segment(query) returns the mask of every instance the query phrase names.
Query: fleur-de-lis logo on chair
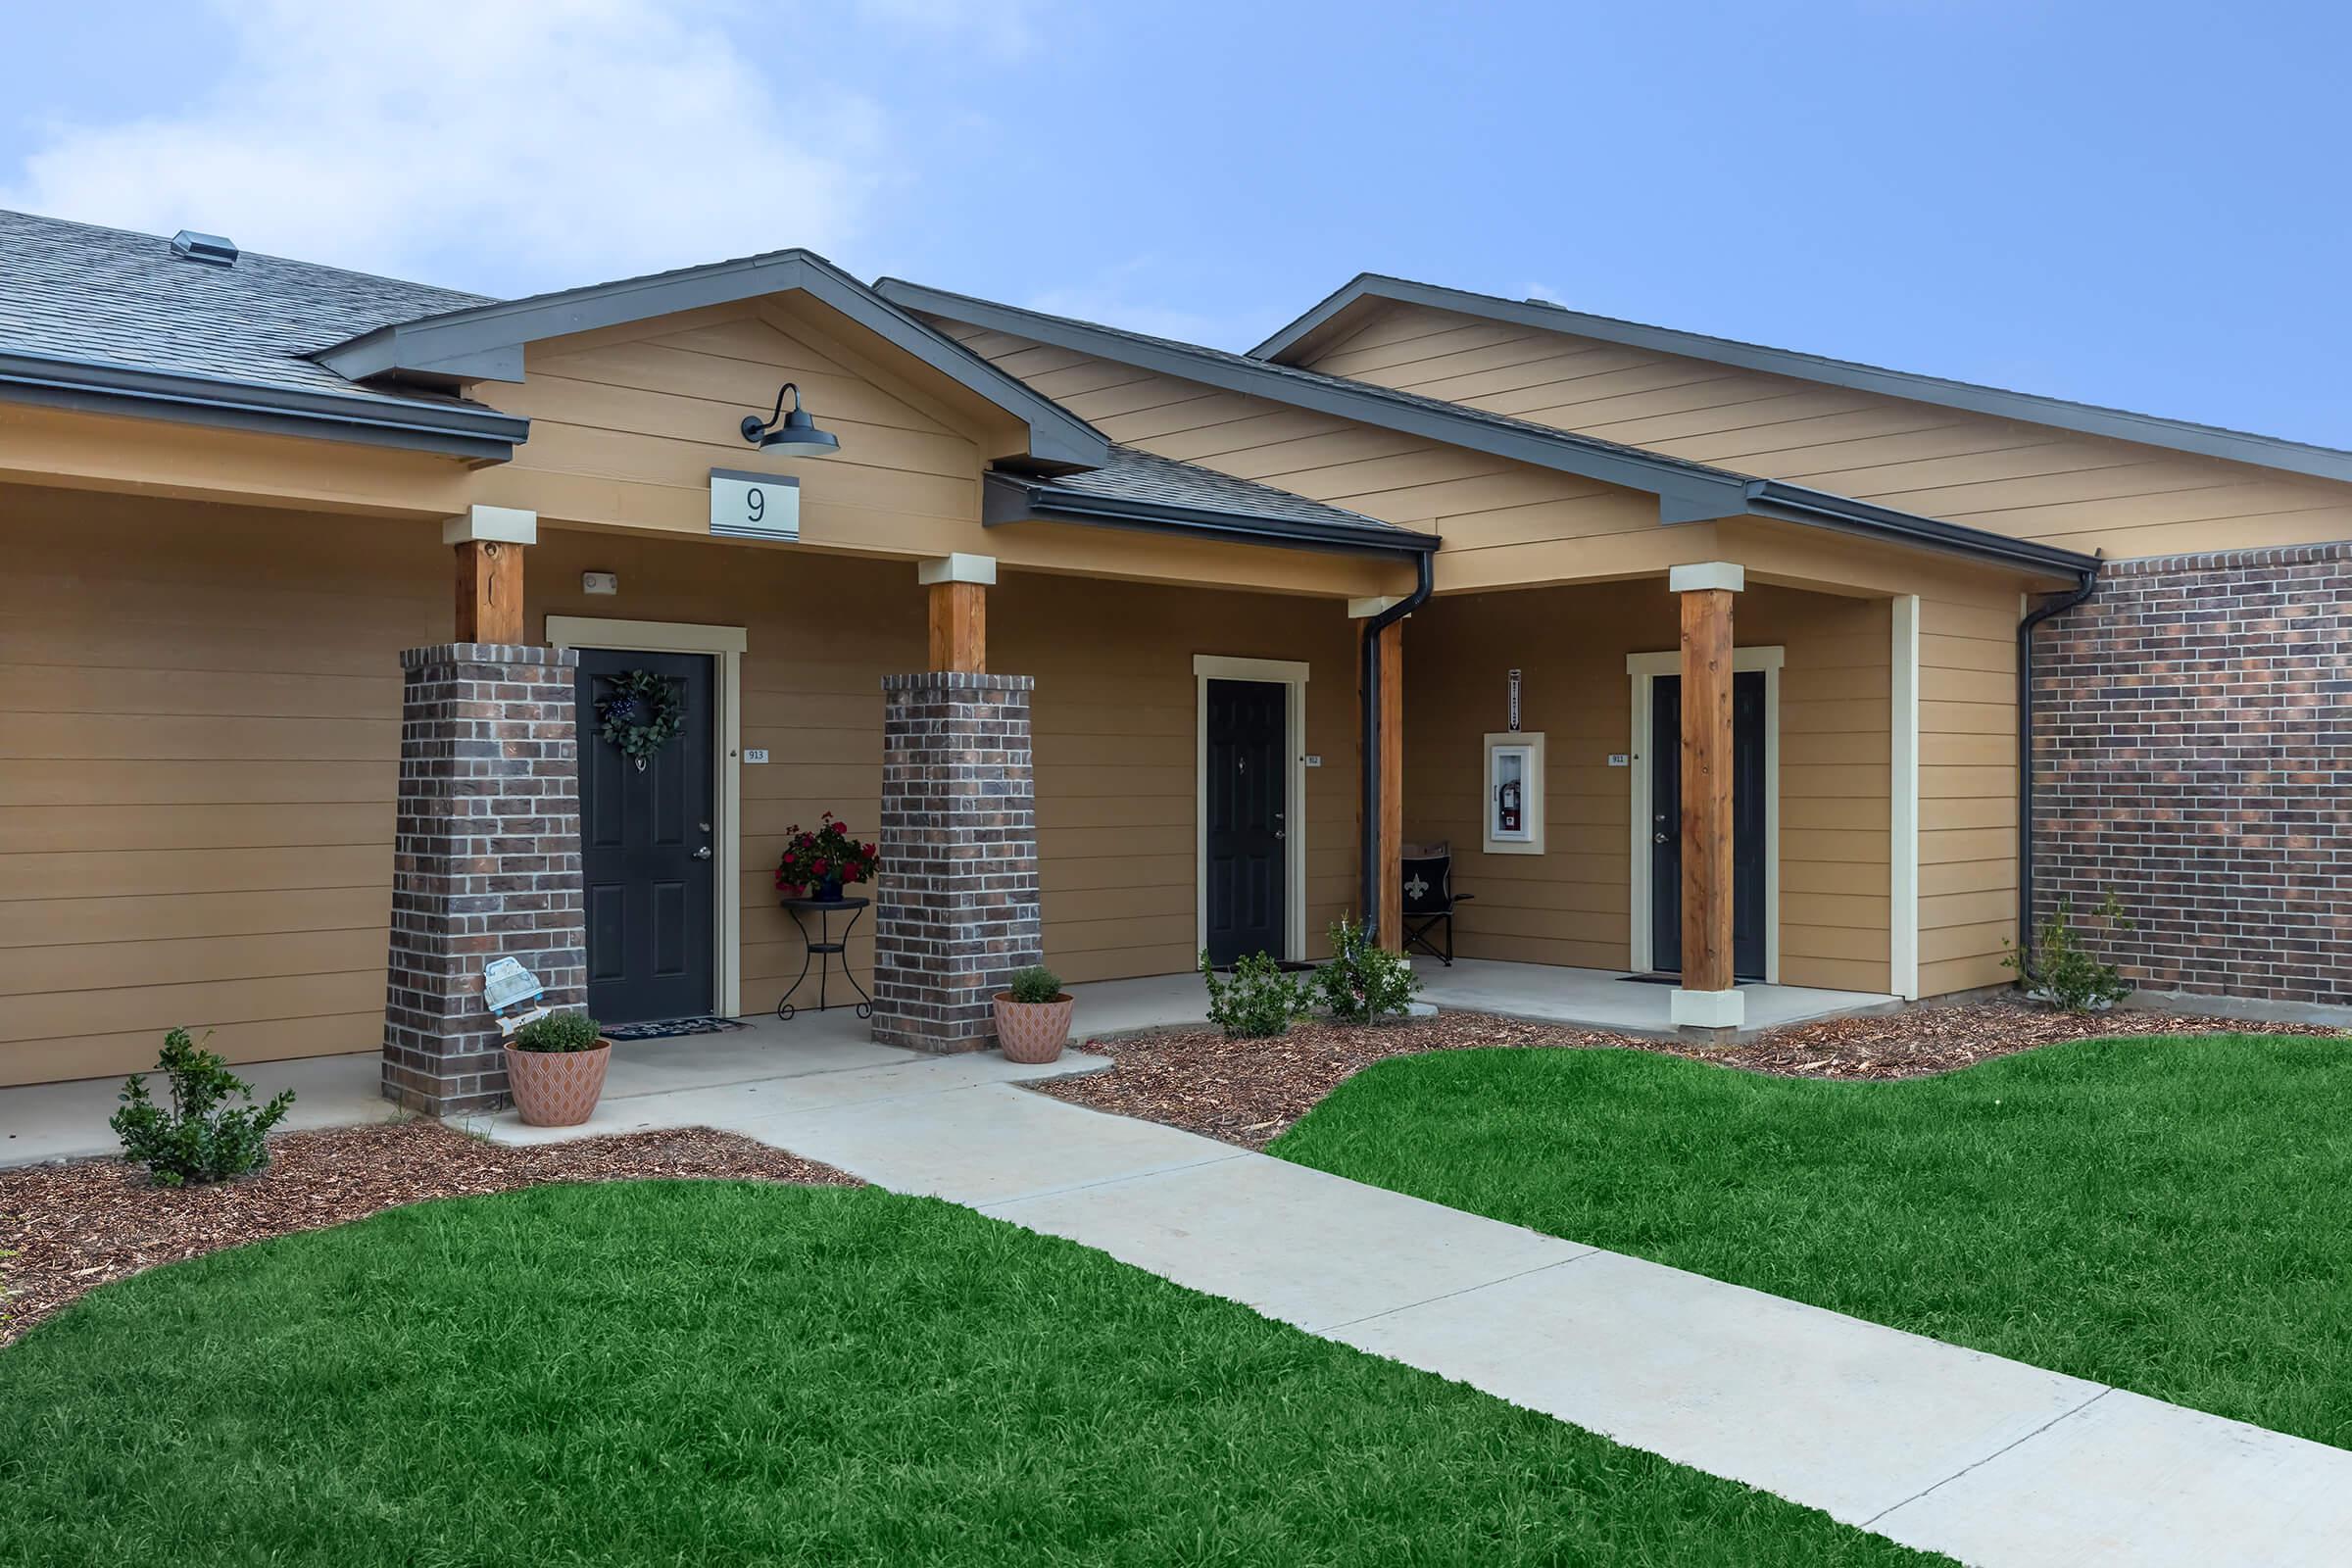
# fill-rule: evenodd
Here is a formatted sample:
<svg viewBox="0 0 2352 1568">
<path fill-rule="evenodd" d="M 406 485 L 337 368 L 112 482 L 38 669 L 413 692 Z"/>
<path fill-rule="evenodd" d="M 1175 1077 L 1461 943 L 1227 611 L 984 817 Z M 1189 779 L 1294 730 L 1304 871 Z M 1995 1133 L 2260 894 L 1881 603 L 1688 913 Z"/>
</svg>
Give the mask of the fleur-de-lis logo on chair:
<svg viewBox="0 0 2352 1568">
<path fill-rule="evenodd" d="M 1431 884 L 1421 875 L 1417 873 L 1404 885 L 1404 891 L 1417 903 L 1427 895 Z"/>
</svg>

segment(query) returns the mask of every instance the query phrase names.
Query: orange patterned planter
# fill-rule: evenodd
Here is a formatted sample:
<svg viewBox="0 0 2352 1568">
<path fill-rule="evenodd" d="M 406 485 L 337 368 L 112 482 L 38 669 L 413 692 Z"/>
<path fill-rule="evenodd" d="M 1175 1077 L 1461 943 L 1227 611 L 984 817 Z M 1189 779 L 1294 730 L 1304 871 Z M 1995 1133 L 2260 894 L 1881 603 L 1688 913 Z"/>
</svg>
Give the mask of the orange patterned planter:
<svg viewBox="0 0 2352 1568">
<path fill-rule="evenodd" d="M 517 1111 L 526 1124 L 561 1127 L 579 1125 L 589 1119 L 601 1097 L 611 1054 L 611 1041 L 601 1039 L 594 1049 L 582 1052 L 557 1053 L 519 1051 L 511 1046 L 505 1049 L 511 1089 Z"/>
<path fill-rule="evenodd" d="M 993 1000 L 998 1038 L 1004 1060 L 1027 1064 L 1051 1063 L 1059 1057 L 1068 1037 L 1075 999 L 1067 993 L 1057 994 L 1052 1002 L 1031 1004 L 1014 1002 L 1007 993 L 997 993 Z"/>
</svg>

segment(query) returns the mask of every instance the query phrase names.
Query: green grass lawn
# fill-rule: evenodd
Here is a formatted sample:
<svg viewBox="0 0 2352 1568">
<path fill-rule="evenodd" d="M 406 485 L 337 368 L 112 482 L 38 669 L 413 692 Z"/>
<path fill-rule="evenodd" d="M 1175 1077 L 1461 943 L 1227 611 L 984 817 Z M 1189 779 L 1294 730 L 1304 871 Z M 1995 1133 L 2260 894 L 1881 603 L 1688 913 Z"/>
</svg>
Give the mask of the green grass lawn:
<svg viewBox="0 0 2352 1568">
<path fill-rule="evenodd" d="M 1382 1062 L 1348 1081 L 1272 1147 L 1275 1154 L 1365 1182 L 2340 1446 L 2352 1438 L 2352 1042 L 2237 1035 L 2219 1039 L 2104 1041 L 2052 1047 L 1936 1078 L 1886 1084 L 1779 1079 L 1638 1051 L 1454 1051 Z"/>
<path fill-rule="evenodd" d="M 101 1290 L 0 1354 L 0 1561 L 174 1564 L 806 1563 L 1440 1564 L 1916 1564 L 1934 1561 L 1773 1497 L 1664 1462 L 1443 1380 L 1326 1343 L 1077 1248 L 940 1203 L 867 1190 L 629 1182 L 436 1202 L 164 1268 Z"/>
</svg>

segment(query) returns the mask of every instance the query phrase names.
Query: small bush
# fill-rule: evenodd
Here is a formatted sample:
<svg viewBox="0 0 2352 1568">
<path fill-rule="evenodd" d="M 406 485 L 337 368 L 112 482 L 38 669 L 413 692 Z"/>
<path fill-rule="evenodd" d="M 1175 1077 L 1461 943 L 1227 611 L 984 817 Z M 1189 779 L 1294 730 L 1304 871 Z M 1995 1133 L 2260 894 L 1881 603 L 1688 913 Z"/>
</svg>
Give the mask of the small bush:
<svg viewBox="0 0 2352 1568">
<path fill-rule="evenodd" d="M 1062 984 L 1059 977 L 1051 970 L 1041 965 L 1031 965 L 1018 970 L 1011 976 L 1006 988 L 1008 999 L 1017 1004 L 1045 1004 L 1054 1002 L 1061 994 Z"/>
<path fill-rule="evenodd" d="M 1373 942 L 1366 927 L 1343 918 L 1329 929 L 1334 956 L 1317 969 L 1313 985 L 1334 1021 L 1358 1024 L 1405 1014 L 1421 984 L 1404 956 L 1386 951 Z"/>
<path fill-rule="evenodd" d="M 156 1184 L 172 1187 L 246 1175 L 268 1164 L 267 1132 L 282 1118 L 294 1101 L 293 1091 L 285 1091 L 261 1107 L 253 1105 L 251 1087 L 228 1070 L 222 1057 L 202 1049 L 184 1028 L 169 1032 L 156 1066 L 169 1082 L 172 1103 L 169 1110 L 150 1100 L 143 1074 L 131 1075 L 121 1094 L 122 1106 L 109 1121 L 122 1142 L 124 1157 L 145 1166 Z M 239 1107 L 224 1104 L 233 1096 L 246 1102 Z"/>
<path fill-rule="evenodd" d="M 2071 900 L 2062 898 L 2049 917 L 2039 924 L 2031 956 L 2006 943 L 2003 966 L 2017 971 L 2030 997 L 2075 1014 L 2106 1011 L 2134 989 L 2115 965 L 2104 963 L 2082 942 L 2073 928 Z M 2117 898 L 2110 893 L 2093 913 L 2113 925 L 2128 930 L 2133 926 Z"/>
<path fill-rule="evenodd" d="M 567 1054 L 594 1050 L 600 1043 L 600 1024 L 584 1011 L 551 1013 L 524 1024 L 515 1033 L 512 1042 L 514 1049 L 541 1054 Z"/>
<path fill-rule="evenodd" d="M 1200 955 L 1200 967 L 1209 994 L 1208 1018 L 1219 1025 L 1228 1039 L 1277 1037 L 1286 1032 L 1292 1021 L 1307 1010 L 1307 988 L 1283 971 L 1279 963 L 1264 952 L 1238 960 L 1231 979 L 1219 978 L 1206 950 Z"/>
</svg>

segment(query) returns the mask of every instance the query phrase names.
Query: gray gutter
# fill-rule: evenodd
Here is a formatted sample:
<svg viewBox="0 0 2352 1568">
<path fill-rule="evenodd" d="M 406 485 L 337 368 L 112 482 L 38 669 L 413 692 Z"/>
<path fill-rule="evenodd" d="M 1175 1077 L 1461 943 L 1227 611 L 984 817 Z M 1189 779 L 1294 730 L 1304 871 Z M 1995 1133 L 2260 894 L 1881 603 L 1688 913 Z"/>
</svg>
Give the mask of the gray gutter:
<svg viewBox="0 0 2352 1568">
<path fill-rule="evenodd" d="M 1746 487 L 1750 514 L 1911 545 L 2040 572 L 2075 575 L 2097 570 L 2098 559 L 2094 556 L 1906 513 L 1776 480 L 1756 480 Z"/>
<path fill-rule="evenodd" d="M 483 463 L 506 462 L 528 434 L 527 418 L 478 407 L 389 400 L 233 380 L 229 378 L 0 350 L 0 398 L 78 412 L 158 418 L 270 434 L 288 434 L 419 451 Z"/>
<path fill-rule="evenodd" d="M 1243 360 L 1217 351 L 1139 335 L 886 278 L 874 286 L 884 297 L 913 310 L 1076 350 L 1192 381 L 1268 399 L 1653 494 L 1665 524 L 1759 515 L 2040 572 L 2077 573 L 2093 558 L 1798 486 L 1691 464 L 1339 377 Z"/>
<path fill-rule="evenodd" d="M 1546 302 L 1519 301 L 1378 274 L 1362 273 L 1250 351 L 1251 357 L 1278 363 L 1314 347 L 1315 333 L 1366 296 L 1662 353 L 2143 445 L 2150 445 L 2338 481 L 2352 481 L 2352 452 L 2227 428 L 1899 370 L 1578 312 Z"/>
<path fill-rule="evenodd" d="M 1108 440 L 1053 400 L 900 309 L 849 274 L 809 251 L 788 250 L 510 301 L 496 302 L 382 326 L 311 356 L 353 382 L 379 376 L 406 376 L 436 385 L 480 380 L 522 381 L 524 346 L 532 342 L 790 291 L 801 291 L 902 349 L 1029 427 L 1028 458 L 1044 466 L 1062 468 L 1099 466 L 1108 458 Z"/>
<path fill-rule="evenodd" d="M 1424 560 L 1442 548 L 1439 536 L 1379 523 L 1324 522 L 1160 503 L 1118 500 L 1058 486 L 1048 480 L 993 471 L 987 475 L 983 499 L 983 524 L 993 527 L 1027 521 L 1055 521 L 1205 537 L 1229 542 L 1343 554 Z"/>
</svg>

